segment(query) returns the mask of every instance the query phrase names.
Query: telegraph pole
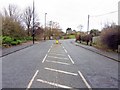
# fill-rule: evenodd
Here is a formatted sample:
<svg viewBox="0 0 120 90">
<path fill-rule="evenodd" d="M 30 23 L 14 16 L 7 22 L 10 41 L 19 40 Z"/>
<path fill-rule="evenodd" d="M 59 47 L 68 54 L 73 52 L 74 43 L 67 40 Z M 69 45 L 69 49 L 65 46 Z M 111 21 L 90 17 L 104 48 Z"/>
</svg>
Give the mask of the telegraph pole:
<svg viewBox="0 0 120 90">
<path fill-rule="evenodd" d="M 89 31 L 89 21 L 90 15 L 88 15 L 88 19 L 87 30 L 87 35 Z"/>
<path fill-rule="evenodd" d="M 34 17 L 35 19 L 34 14 L 34 8 L 35 10 L 34 5 L 34 0 L 33 1 L 33 30 L 32 34 L 33 38 L 33 45 L 34 43 L 34 39 L 35 35 L 34 24 Z"/>
</svg>

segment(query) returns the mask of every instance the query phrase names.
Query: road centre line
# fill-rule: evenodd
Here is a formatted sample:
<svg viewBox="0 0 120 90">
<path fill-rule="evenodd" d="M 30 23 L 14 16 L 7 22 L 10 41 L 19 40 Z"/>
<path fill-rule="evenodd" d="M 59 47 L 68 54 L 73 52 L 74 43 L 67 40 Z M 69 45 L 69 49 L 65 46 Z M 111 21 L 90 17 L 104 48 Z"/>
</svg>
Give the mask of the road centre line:
<svg viewBox="0 0 120 90">
<path fill-rule="evenodd" d="M 48 51 L 48 53 L 49 53 L 53 45 L 53 43 Z"/>
<path fill-rule="evenodd" d="M 86 86 L 87 86 L 89 90 L 92 90 L 91 86 L 90 86 L 83 75 L 79 70 L 78 73 L 84 82 Z"/>
<path fill-rule="evenodd" d="M 47 56 L 47 54 L 46 54 L 42 62 L 43 64 Z"/>
<path fill-rule="evenodd" d="M 70 56 L 69 54 L 68 56 L 71 61 L 73 65 L 74 63 L 74 62 Z"/>
<path fill-rule="evenodd" d="M 68 55 L 68 56 L 71 61 L 73 65 L 74 63 L 74 62 L 72 58 L 71 58 L 69 54 Z M 64 48 L 63 44 L 62 46 L 64 49 L 67 54 L 67 50 Z"/>
<path fill-rule="evenodd" d="M 46 54 L 42 62 L 43 64 L 47 56 L 47 54 Z M 49 53 L 53 45 L 53 43 L 48 51 L 48 53 Z"/>
<path fill-rule="evenodd" d="M 64 49 L 66 53 L 68 52 L 66 51 L 68 50 Z"/>
<path fill-rule="evenodd" d="M 48 56 L 48 57 L 60 59 L 64 59 L 69 60 L 68 58 L 63 58 L 52 56 Z"/>
<path fill-rule="evenodd" d="M 39 71 L 40 70 L 36 70 L 36 71 L 28 85 L 26 90 L 28 90 L 31 86 L 33 82 Z"/>
<path fill-rule="evenodd" d="M 61 45 L 63 48 L 64 50 L 64 47 L 61 43 Z"/>
<path fill-rule="evenodd" d="M 51 85 L 62 88 L 66 88 L 71 89 L 72 87 L 67 86 L 55 83 L 46 81 L 39 79 L 36 80 L 42 83 L 45 83 Z"/>
<path fill-rule="evenodd" d="M 62 46 L 63 48 L 66 53 L 67 53 L 67 51 L 64 47 L 62 44 Z"/>
<path fill-rule="evenodd" d="M 53 45 L 52 43 L 51 47 L 51 49 Z"/>
<path fill-rule="evenodd" d="M 45 60 L 48 62 L 57 63 L 59 64 L 70 65 L 70 64 L 62 62 L 55 61 L 51 60 L 53 61 L 49 60 Z"/>
<path fill-rule="evenodd" d="M 48 52 L 49 53 L 51 49 L 49 49 Z"/>
<path fill-rule="evenodd" d="M 45 67 L 44 69 L 57 72 L 67 74 L 77 76 L 78 74 L 65 71 L 54 69 Z"/>
</svg>

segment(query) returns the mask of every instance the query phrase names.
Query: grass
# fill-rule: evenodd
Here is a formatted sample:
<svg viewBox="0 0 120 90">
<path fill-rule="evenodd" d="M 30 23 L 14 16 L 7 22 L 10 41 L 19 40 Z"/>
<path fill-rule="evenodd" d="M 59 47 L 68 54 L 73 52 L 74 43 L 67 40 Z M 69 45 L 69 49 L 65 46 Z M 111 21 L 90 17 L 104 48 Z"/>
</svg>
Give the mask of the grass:
<svg viewBox="0 0 120 90">
<path fill-rule="evenodd" d="M 70 38 L 68 39 L 75 39 L 75 35 L 67 35 L 66 36 Z M 65 35 L 64 37 L 63 35 L 61 39 L 64 40 Z"/>
<path fill-rule="evenodd" d="M 75 35 L 68 35 L 70 39 L 75 39 Z"/>
</svg>

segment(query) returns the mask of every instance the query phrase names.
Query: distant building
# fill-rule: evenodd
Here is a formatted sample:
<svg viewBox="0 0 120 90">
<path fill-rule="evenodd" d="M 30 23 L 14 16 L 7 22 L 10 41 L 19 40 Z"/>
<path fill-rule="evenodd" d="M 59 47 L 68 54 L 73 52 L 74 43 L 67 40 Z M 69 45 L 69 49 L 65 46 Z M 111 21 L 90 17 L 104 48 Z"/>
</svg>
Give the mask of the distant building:
<svg viewBox="0 0 120 90">
<path fill-rule="evenodd" d="M 73 30 L 72 33 L 75 34 L 76 32 L 76 30 Z"/>
<path fill-rule="evenodd" d="M 71 34 L 72 32 L 72 30 L 67 30 L 66 32 L 67 34 Z"/>
</svg>

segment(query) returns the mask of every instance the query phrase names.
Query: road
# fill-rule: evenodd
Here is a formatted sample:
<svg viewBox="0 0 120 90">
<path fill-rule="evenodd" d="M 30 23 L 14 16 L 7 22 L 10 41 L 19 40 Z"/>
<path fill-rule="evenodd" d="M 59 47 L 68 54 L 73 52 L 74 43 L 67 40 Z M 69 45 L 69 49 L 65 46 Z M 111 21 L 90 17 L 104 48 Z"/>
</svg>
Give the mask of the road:
<svg viewBox="0 0 120 90">
<path fill-rule="evenodd" d="M 6 56 L 2 57 L 2 87 L 5 88 L 56 88 L 69 88 L 77 90 L 81 88 L 85 88 L 89 90 L 91 90 L 94 88 L 118 88 L 118 62 L 111 60 L 108 58 L 80 47 L 78 47 L 71 43 L 71 40 L 60 40 L 60 44 L 54 44 L 55 41 L 50 41 L 40 42 L 40 43 L 16 52 Z"/>
</svg>

